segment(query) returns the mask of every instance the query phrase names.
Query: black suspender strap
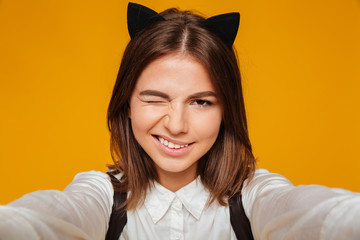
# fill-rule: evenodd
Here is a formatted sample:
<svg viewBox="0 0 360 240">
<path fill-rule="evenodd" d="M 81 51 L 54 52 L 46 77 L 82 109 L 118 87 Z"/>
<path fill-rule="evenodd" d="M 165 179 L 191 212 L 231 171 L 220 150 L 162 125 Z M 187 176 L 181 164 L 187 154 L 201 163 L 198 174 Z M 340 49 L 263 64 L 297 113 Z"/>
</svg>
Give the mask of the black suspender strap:
<svg viewBox="0 0 360 240">
<path fill-rule="evenodd" d="M 105 240 L 118 240 L 127 222 L 127 216 L 125 208 L 116 209 L 127 200 L 127 194 L 126 192 L 122 192 L 114 191 L 114 194 L 112 212 L 110 217 L 108 230 L 106 236 Z M 108 175 L 110 176 L 112 181 L 118 181 L 115 177 L 110 174 Z"/>
<path fill-rule="evenodd" d="M 250 223 L 244 211 L 241 194 L 238 194 L 229 199 L 230 208 L 229 206 L 230 214 L 230 219 L 232 227 L 235 233 L 238 240 L 252 240 L 254 239 L 252 233 Z"/>
</svg>

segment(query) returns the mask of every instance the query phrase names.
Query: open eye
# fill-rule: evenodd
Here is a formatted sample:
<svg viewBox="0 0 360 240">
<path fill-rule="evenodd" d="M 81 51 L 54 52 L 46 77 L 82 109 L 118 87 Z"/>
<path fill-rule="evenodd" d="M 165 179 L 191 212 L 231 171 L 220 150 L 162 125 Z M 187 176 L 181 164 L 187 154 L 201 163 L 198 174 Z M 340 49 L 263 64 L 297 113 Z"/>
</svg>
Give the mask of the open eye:
<svg viewBox="0 0 360 240">
<path fill-rule="evenodd" d="M 198 105 L 203 107 L 210 106 L 213 104 L 213 103 L 207 100 L 198 99 L 193 101 L 193 105 Z"/>
</svg>

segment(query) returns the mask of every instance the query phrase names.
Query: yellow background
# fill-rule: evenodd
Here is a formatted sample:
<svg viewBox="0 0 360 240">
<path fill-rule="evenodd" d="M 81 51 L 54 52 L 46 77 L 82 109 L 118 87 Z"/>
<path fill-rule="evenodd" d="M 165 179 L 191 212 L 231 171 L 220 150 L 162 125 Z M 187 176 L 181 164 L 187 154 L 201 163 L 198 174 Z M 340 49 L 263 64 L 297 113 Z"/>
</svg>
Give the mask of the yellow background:
<svg viewBox="0 0 360 240">
<path fill-rule="evenodd" d="M 244 82 L 244 90 L 251 138 L 259 166 L 284 175 L 295 184 L 320 184 L 360 191 L 360 138 L 360 0 L 305 0 L 299 1 L 281 0 L 203 1 L 185 0 L 137 1 L 158 11 L 171 7 L 186 9 L 196 9 L 208 16 L 238 10 L 241 14 L 240 30 L 235 43 L 239 56 Z M 94 169 L 105 171 L 107 163 L 111 163 L 109 151 L 109 136 L 106 126 L 106 110 L 123 51 L 128 40 L 126 21 L 126 11 L 127 1 L 117 0 L 98 1 L 90 0 L 31 0 L 0 0 L 0 204 L 4 204 L 28 192 L 40 189 L 63 189 L 77 172 Z"/>
</svg>

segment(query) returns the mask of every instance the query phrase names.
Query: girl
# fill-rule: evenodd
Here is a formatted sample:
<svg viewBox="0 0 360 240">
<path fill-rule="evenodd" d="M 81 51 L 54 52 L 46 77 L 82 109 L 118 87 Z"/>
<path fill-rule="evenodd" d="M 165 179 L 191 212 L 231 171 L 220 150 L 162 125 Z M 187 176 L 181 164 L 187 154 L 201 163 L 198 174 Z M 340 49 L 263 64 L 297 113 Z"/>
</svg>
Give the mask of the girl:
<svg viewBox="0 0 360 240">
<path fill-rule="evenodd" d="M 6 239 L 102 239 L 106 238 L 125 239 L 236 239 L 242 237 L 260 239 L 359 239 L 360 195 L 343 190 L 316 186 L 305 186 L 295 187 L 282 176 L 262 170 L 255 170 L 255 161 L 249 140 L 239 71 L 232 45 L 238 29 L 239 17 L 238 13 L 223 14 L 206 19 L 191 13 L 170 9 L 160 14 L 141 5 L 129 3 L 128 12 L 128 27 L 131 39 L 125 51 L 108 110 L 108 123 L 111 135 L 111 148 L 114 164 L 109 169 L 109 175 L 95 171 L 78 174 L 70 185 L 63 191 L 40 191 L 29 194 L 7 205 L 0 208 L 0 237 Z"/>
</svg>

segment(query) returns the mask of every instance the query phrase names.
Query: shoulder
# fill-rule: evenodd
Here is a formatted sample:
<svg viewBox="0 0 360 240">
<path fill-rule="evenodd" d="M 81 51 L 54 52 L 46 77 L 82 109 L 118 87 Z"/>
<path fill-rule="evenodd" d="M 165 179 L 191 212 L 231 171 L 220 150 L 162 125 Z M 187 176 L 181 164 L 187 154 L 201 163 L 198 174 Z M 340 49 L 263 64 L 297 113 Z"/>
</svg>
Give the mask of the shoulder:
<svg viewBox="0 0 360 240">
<path fill-rule="evenodd" d="M 106 182 L 110 181 L 109 175 L 103 172 L 94 170 L 90 170 L 92 171 L 87 171 L 78 173 L 76 174 L 73 180 L 73 182 L 81 179 L 86 180 L 100 181 L 104 181 Z"/>
<path fill-rule="evenodd" d="M 294 187 L 293 185 L 288 179 L 281 175 L 276 173 L 272 173 L 270 172 L 266 169 L 257 169 L 254 174 L 253 178 L 245 180 L 244 185 L 242 191 L 243 198 L 247 199 L 251 196 L 253 197 L 259 193 L 265 191 L 273 189 L 276 189 L 280 187 L 285 187 L 285 186 L 289 188 Z"/>
<path fill-rule="evenodd" d="M 330 188 L 325 186 L 319 185 L 301 185 L 295 186 L 285 177 L 279 174 L 270 172 L 265 169 L 256 169 L 254 176 L 250 181 L 246 180 L 244 183 L 244 187 L 242 191 L 243 196 L 249 195 L 250 192 L 254 193 L 255 192 L 262 193 L 270 191 L 270 192 L 275 193 L 276 191 L 285 192 L 291 191 L 296 192 L 300 191 L 304 193 L 309 192 L 315 191 L 319 192 L 329 192 L 333 194 L 354 194 L 354 193 L 345 189 L 337 188 Z"/>
<path fill-rule="evenodd" d="M 64 190 L 64 192 L 80 192 L 91 195 L 106 196 L 111 199 L 113 194 L 113 189 L 109 175 L 103 172 L 93 170 L 91 171 L 81 172 L 75 175 L 74 179 L 72 181 Z"/>
<path fill-rule="evenodd" d="M 85 199 L 92 199 L 96 202 L 108 202 L 108 205 L 112 205 L 113 188 L 109 177 L 106 173 L 98 171 L 89 171 L 77 173 L 74 177 L 72 181 L 67 185 L 63 191 L 55 190 L 40 190 L 26 194 L 22 197 L 10 203 L 10 205 L 28 205 L 29 203 L 59 201 L 68 202 L 74 200 Z"/>
</svg>

